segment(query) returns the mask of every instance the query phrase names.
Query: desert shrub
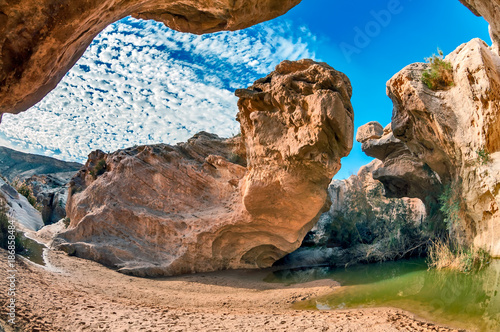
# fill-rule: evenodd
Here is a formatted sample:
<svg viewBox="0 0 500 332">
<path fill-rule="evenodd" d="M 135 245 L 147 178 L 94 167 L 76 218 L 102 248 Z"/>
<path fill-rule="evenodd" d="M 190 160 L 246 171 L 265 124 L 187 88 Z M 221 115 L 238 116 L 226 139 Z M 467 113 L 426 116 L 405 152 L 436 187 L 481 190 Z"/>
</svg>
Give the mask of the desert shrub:
<svg viewBox="0 0 500 332">
<path fill-rule="evenodd" d="M 461 194 L 460 196 L 459 186 L 455 184 L 447 184 L 444 188 L 438 199 L 440 204 L 440 210 L 443 214 L 444 218 L 444 222 L 448 230 L 451 230 L 453 226 L 458 223 L 460 219 L 460 215 L 462 199 Z"/>
<path fill-rule="evenodd" d="M 323 243 L 328 247 L 338 247 L 351 250 L 356 257 L 364 257 L 369 261 L 380 261 L 396 259 L 425 250 L 425 246 L 428 241 L 430 234 L 427 230 L 427 219 L 420 222 L 415 222 L 411 209 L 402 199 L 385 199 L 383 185 L 379 184 L 366 192 L 362 186 L 355 187 L 345 194 L 345 204 L 346 208 L 336 212 L 324 226 L 323 231 L 327 236 Z"/>
<path fill-rule="evenodd" d="M 453 69 L 451 63 L 444 61 L 444 56 L 442 51 L 438 49 L 438 55 L 434 55 L 426 59 L 426 61 L 430 66 L 430 68 L 422 73 L 422 77 L 421 78 L 424 84 L 426 84 L 429 89 L 436 90 L 440 90 L 445 89 L 453 85 Z"/>
<path fill-rule="evenodd" d="M 3 202 L 3 200 L 0 204 L 0 247 L 4 249 L 8 249 L 9 241 L 9 235 L 14 235 L 15 253 L 19 253 L 24 251 L 24 246 L 22 245 L 21 236 L 14 230 L 9 230 L 9 223 L 10 225 L 9 219 L 6 213 L 7 211 Z"/>
<path fill-rule="evenodd" d="M 491 158 L 490 153 L 484 148 L 477 151 L 476 150 L 477 155 L 478 163 L 482 165 L 485 165 L 491 162 Z"/>
<path fill-rule="evenodd" d="M 98 162 L 89 173 L 94 177 L 94 179 L 103 174 L 106 172 L 106 161 L 103 159 L 102 159 L 98 161 Z"/>
<path fill-rule="evenodd" d="M 12 184 L 12 185 L 18 192 L 20 194 L 24 196 L 32 206 L 39 210 L 41 209 L 35 197 L 31 188 L 24 182 L 22 182 L 18 180 L 14 180 Z"/>
<path fill-rule="evenodd" d="M 229 162 L 240 165 L 246 167 L 246 159 L 239 154 L 234 152 L 233 152 L 229 155 L 228 160 Z"/>
<path fill-rule="evenodd" d="M 63 220 L 63 222 L 67 229 L 67 227 L 68 227 L 70 223 L 70 219 L 69 217 L 65 217 Z"/>
<path fill-rule="evenodd" d="M 491 257 L 486 250 L 479 248 L 463 246 L 449 240 L 437 240 L 430 245 L 428 252 L 428 257 L 427 261 L 429 268 L 454 270 L 459 272 L 468 273 L 481 270 L 489 264 Z"/>
</svg>

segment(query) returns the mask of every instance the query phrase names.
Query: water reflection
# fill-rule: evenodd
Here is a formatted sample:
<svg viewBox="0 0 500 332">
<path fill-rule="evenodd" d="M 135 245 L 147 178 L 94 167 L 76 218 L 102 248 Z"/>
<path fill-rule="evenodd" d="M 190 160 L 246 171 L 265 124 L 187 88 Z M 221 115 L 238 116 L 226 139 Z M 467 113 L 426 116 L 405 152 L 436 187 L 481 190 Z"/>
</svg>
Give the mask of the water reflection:
<svg viewBox="0 0 500 332">
<path fill-rule="evenodd" d="M 361 266 L 348 269 L 339 269 L 331 270 L 323 268 L 318 269 L 281 271 L 268 276 L 267 281 L 279 281 L 287 283 L 310 281 L 316 279 L 330 278 L 340 282 L 343 286 L 330 295 L 297 304 L 297 308 L 310 309 L 335 309 L 386 306 L 391 306 L 407 310 L 432 321 L 457 327 L 480 331 L 500 331 L 500 260 L 495 260 L 483 271 L 473 274 L 465 274 L 448 271 L 427 271 L 424 260 L 405 261 Z"/>
</svg>

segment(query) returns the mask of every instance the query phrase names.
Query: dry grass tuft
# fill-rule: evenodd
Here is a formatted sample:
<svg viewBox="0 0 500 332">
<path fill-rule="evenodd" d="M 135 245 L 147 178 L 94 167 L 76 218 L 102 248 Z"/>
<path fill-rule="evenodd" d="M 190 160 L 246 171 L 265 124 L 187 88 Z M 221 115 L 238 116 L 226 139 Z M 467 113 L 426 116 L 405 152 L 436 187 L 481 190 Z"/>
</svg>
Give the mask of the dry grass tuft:
<svg viewBox="0 0 500 332">
<path fill-rule="evenodd" d="M 470 248 L 462 246 L 458 244 L 449 241 L 439 240 L 432 243 L 428 252 L 428 264 L 430 268 L 435 268 L 439 270 L 445 269 L 468 273 L 481 270 L 489 264 L 491 257 L 488 252 L 481 248 L 470 247 Z"/>
</svg>

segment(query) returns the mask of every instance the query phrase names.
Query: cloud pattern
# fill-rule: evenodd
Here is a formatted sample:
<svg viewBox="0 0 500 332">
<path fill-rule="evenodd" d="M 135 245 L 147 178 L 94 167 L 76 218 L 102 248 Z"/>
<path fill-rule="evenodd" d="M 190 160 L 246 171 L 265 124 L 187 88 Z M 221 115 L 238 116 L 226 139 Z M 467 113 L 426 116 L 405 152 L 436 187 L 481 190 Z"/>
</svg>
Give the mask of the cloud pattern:
<svg viewBox="0 0 500 332">
<path fill-rule="evenodd" d="M 161 143 L 173 144 L 185 140 L 202 129 L 226 137 L 239 133 L 239 125 L 235 120 L 237 99 L 234 95 L 234 89 L 248 86 L 255 80 L 271 72 L 278 63 L 285 59 L 315 58 L 314 48 L 316 37 L 304 26 L 295 26 L 290 22 L 280 19 L 237 32 L 223 32 L 201 36 L 176 32 L 157 22 L 126 18 L 109 26 L 95 39 L 79 61 L 65 76 L 58 86 L 39 103 L 27 111 L 17 115 L 5 114 L 0 127 L 0 144 L 22 151 L 47 155 L 65 160 L 84 162 L 91 151 L 97 149 L 111 151 L 135 145 Z"/>
</svg>

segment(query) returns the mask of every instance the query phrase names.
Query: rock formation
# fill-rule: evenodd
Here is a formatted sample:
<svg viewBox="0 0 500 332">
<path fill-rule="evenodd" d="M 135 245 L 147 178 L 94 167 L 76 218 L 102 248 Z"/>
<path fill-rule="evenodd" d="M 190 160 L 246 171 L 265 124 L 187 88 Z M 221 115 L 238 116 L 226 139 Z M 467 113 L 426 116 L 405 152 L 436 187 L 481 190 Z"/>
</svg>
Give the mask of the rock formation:
<svg viewBox="0 0 500 332">
<path fill-rule="evenodd" d="M 66 212 L 71 221 L 68 230 L 58 235 L 53 245 L 72 254 L 118 268 L 121 272 L 141 276 L 169 275 L 225 269 L 266 267 L 300 246 L 303 238 L 316 222 L 325 204 L 328 184 L 340 167 L 340 159 L 348 154 L 352 146 L 353 126 L 353 111 L 350 103 L 351 87 L 347 77 L 324 63 L 303 60 L 295 62 L 286 61 L 277 66 L 276 70 L 247 89 L 237 90 L 241 136 L 225 139 L 204 132 L 177 146 L 161 145 L 135 147 L 108 154 L 97 151 L 91 154 L 85 166 L 72 180 Z"/>
<path fill-rule="evenodd" d="M 425 206 L 421 200 L 416 198 L 387 198 L 382 183 L 374 179 L 374 174 L 384 166 L 380 160 L 374 160 L 359 170 L 358 174 L 343 180 L 332 180 L 328 190 L 331 205 L 329 211 L 322 214 L 318 222 L 306 236 L 300 248 L 284 258 L 279 264 L 295 266 L 327 265 L 332 266 L 343 266 L 360 262 L 369 262 L 390 260 L 418 253 L 425 249 L 425 244 L 432 235 L 430 221 L 427 217 Z M 365 130 L 358 130 L 358 139 L 361 133 L 369 132 Z"/>
<path fill-rule="evenodd" d="M 68 173 L 58 173 L 47 175 L 34 175 L 31 177 L 24 180 L 23 182 L 31 191 L 36 200 L 41 212 L 43 222 L 47 225 L 57 222 L 66 216 L 66 212 L 65 210 L 68 193 L 68 184 L 71 177 L 77 172 Z"/>
<path fill-rule="evenodd" d="M 428 208 L 431 202 L 437 202 L 439 194 L 442 190 L 442 186 L 438 175 L 432 171 L 430 167 L 421 160 L 415 156 L 411 152 L 404 142 L 394 137 L 391 127 L 387 125 L 386 130 L 382 131 L 382 126 L 376 122 L 371 122 L 363 126 L 359 127 L 357 134 L 357 140 L 362 143 L 362 150 L 369 156 L 377 159 L 383 162 L 383 166 L 377 168 L 373 170 L 373 178 L 379 181 L 384 185 L 386 198 L 400 198 L 404 197 L 417 198 L 427 203 Z M 377 137 L 367 133 L 375 126 L 380 128 L 381 135 Z"/>
<path fill-rule="evenodd" d="M 198 1 L 188 0 L 175 1 L 141 0 L 122 1 L 108 0 L 95 0 L 63 2 L 56 0 L 34 0 L 11 1 L 0 1 L 0 101 L 0 113 L 18 113 L 27 109 L 42 99 L 62 78 L 81 56 L 96 35 L 113 22 L 130 15 L 142 19 L 152 19 L 162 22 L 167 26 L 178 31 L 201 34 L 225 30 L 235 30 L 245 28 L 281 15 L 300 2 L 300 0 L 275 1 L 271 0 L 238 1 L 228 0 L 221 1 L 209 0 Z"/>
<path fill-rule="evenodd" d="M 462 235 L 470 243 L 488 250 L 495 256 L 500 256 L 500 213 L 498 207 L 500 196 L 500 126 L 500 57 L 481 40 L 476 39 L 460 46 L 444 60 L 451 62 L 453 69 L 454 85 L 448 89 L 436 91 L 428 89 L 421 79 L 422 72 L 426 69 L 427 64 L 411 64 L 394 76 L 387 84 L 387 91 L 394 104 L 392 124 L 393 137 L 389 135 L 385 141 L 394 141 L 390 144 L 395 148 L 399 145 L 399 152 L 387 154 L 382 141 L 385 136 L 378 140 L 368 141 L 363 144 L 363 148 L 369 154 L 384 161 L 383 171 L 388 178 L 384 179 L 380 173 L 373 176 L 384 182 L 387 188 L 393 178 L 396 184 L 398 180 L 403 180 L 413 193 L 425 192 L 430 185 L 433 189 L 437 181 L 441 183 L 443 188 L 450 187 L 454 197 L 448 197 L 449 202 L 457 206 L 457 211 L 449 211 L 456 215 L 447 219 L 454 221 L 449 227 L 458 236 Z M 418 174 L 412 179 L 401 173 L 399 168 L 408 167 L 396 159 L 407 149 L 405 160 L 412 160 L 413 165 L 421 170 L 417 172 L 413 169 L 410 174 Z M 412 196 L 403 190 L 395 190 L 396 196 Z"/>
<path fill-rule="evenodd" d="M 496 0 L 461 0 L 459 1 L 468 8 L 477 16 L 481 16 L 490 23 L 490 35 L 493 42 L 493 48 L 497 54 L 499 53 L 500 31 L 500 1 Z"/>
<path fill-rule="evenodd" d="M 0 147 L 0 174 L 11 183 L 18 186 L 25 185 L 31 192 L 41 212 L 44 223 L 49 224 L 56 222 L 65 217 L 65 207 L 68 190 L 68 184 L 71 178 L 83 165 L 78 163 L 62 161 L 54 158 L 25 153 L 17 151 L 4 147 Z"/>
</svg>

